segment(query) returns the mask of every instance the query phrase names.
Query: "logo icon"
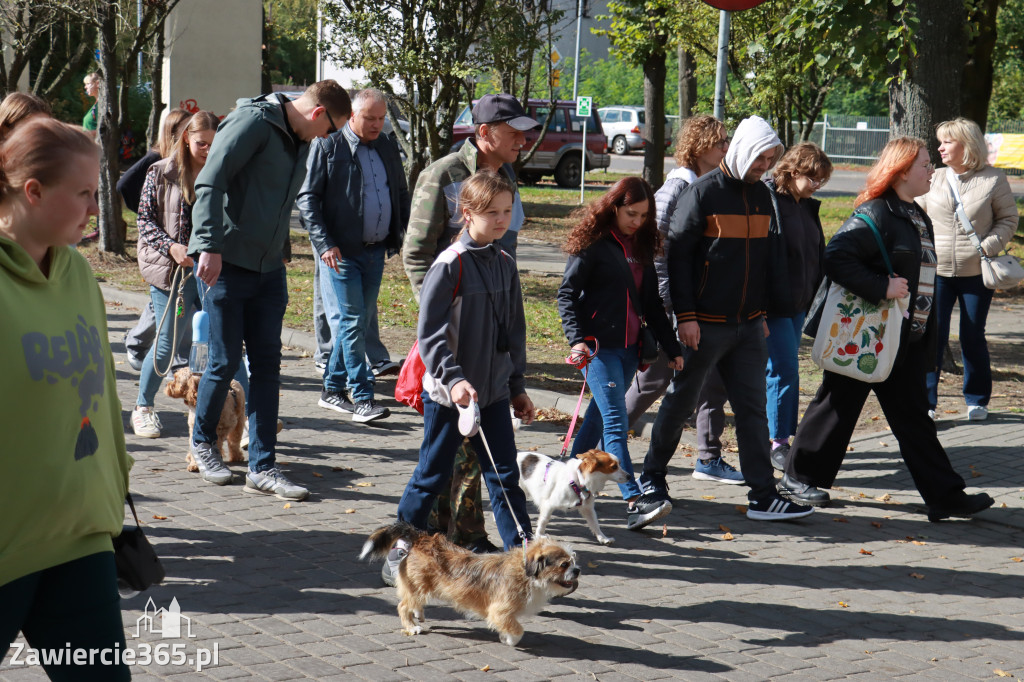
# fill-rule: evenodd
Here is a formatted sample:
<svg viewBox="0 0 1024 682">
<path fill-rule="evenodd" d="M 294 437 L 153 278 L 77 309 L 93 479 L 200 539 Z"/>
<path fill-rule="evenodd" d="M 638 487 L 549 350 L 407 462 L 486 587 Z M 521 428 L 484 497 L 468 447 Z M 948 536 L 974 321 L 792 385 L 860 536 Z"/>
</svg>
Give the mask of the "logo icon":
<svg viewBox="0 0 1024 682">
<path fill-rule="evenodd" d="M 175 639 L 182 638 L 182 628 L 183 622 L 185 627 L 185 638 L 196 638 L 191 629 L 191 618 L 182 615 L 179 603 L 176 598 L 172 598 L 170 605 L 166 608 L 157 608 L 151 596 L 147 602 L 142 616 L 137 619 L 134 638 L 140 637 L 143 632 L 160 635 L 163 639 Z"/>
</svg>

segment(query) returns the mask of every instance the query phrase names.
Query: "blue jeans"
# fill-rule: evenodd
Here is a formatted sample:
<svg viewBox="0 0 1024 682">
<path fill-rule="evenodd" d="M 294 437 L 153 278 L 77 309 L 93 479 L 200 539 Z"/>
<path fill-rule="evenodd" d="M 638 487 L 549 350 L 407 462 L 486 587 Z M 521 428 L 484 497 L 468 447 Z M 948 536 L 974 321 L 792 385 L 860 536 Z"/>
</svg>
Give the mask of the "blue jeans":
<svg viewBox="0 0 1024 682">
<path fill-rule="evenodd" d="M 629 476 L 628 482 L 618 484 L 624 500 L 641 495 L 641 490 L 635 479 L 633 467 L 628 449 L 628 434 L 629 422 L 625 397 L 638 367 L 637 347 L 633 345 L 625 348 L 601 348 L 585 372 L 592 396 L 579 431 L 574 440 L 570 454 L 574 457 L 579 454 L 595 447 L 601 442 L 605 450 L 618 458 L 621 467 Z"/>
<path fill-rule="evenodd" d="M 317 347 L 316 360 L 328 363 L 332 352 L 334 335 L 332 329 L 336 328 L 340 320 L 340 312 L 334 297 L 328 288 L 328 294 L 324 297 L 323 292 L 324 284 L 319 271 L 327 268 L 318 257 L 314 257 L 314 324 Z M 380 339 L 377 307 L 373 306 L 370 312 L 364 334 L 365 352 L 367 364 L 371 366 L 390 360 L 389 352 Z M 371 373 L 371 381 L 375 380 Z"/>
<path fill-rule="evenodd" d="M 506 550 L 521 543 L 515 523 L 516 518 L 529 538 L 533 536 L 524 494 L 519 485 L 519 473 L 515 441 L 508 399 L 481 408 L 481 430 L 486 437 L 497 466 L 495 471 L 479 434 L 468 440 L 477 454 L 480 468 L 488 490 L 496 525 Z M 419 461 L 398 505 L 398 519 L 425 530 L 436 498 L 450 484 L 457 450 L 464 440 L 458 428 L 459 415 L 456 408 L 438 405 L 424 391 L 424 437 L 419 453 Z M 506 493 L 511 504 L 511 510 L 505 498 Z"/>
<path fill-rule="evenodd" d="M 800 313 L 792 317 L 768 317 L 767 322 L 770 334 L 766 339 L 768 358 L 766 369 L 766 407 L 769 435 L 771 439 L 787 439 L 796 433 L 799 414 L 799 382 L 798 353 L 805 313 Z"/>
<path fill-rule="evenodd" d="M 938 386 L 944 351 L 949 337 L 952 308 L 958 301 L 960 312 L 960 324 L 959 337 L 964 368 L 963 386 L 962 391 L 967 405 L 987 406 L 991 397 L 992 379 L 989 351 L 985 337 L 985 328 L 992 298 L 994 292 L 984 286 L 982 275 L 970 277 L 936 277 L 934 305 L 938 327 L 938 346 L 935 370 L 926 375 L 929 405 L 933 410 L 937 404 Z"/>
<path fill-rule="evenodd" d="M 365 337 L 370 311 L 375 311 L 384 268 L 385 246 L 377 246 L 365 250 L 358 256 L 344 258 L 338 263 L 339 273 L 326 266 L 320 268 L 321 288 L 332 295 L 338 307 L 338 324 L 332 327 L 333 345 L 331 355 L 324 373 L 324 387 L 327 392 L 342 393 L 348 388 L 350 398 L 354 403 L 373 399 L 372 375 L 365 361 Z"/>
<path fill-rule="evenodd" d="M 157 332 L 155 341 L 148 351 L 142 364 L 138 397 L 136 402 L 138 406 L 153 407 L 154 399 L 164 379 L 158 375 L 153 363 L 154 355 L 161 371 L 167 371 L 171 362 L 172 334 L 176 311 L 172 308 L 167 314 L 163 324 Z M 195 277 L 190 277 L 185 283 L 183 293 L 183 316 L 177 320 L 178 330 L 176 347 L 180 352 L 185 339 L 191 339 L 191 323 L 193 312 L 201 308 Z M 176 305 L 177 293 L 170 292 L 151 285 L 150 294 L 157 326 L 169 303 L 172 307 Z M 183 271 L 183 276 L 192 271 Z"/>
<path fill-rule="evenodd" d="M 209 363 L 198 388 L 194 441 L 215 444 L 217 424 L 233 377 L 240 368 L 244 343 L 249 362 L 250 384 L 247 396 L 250 442 L 248 453 L 250 470 L 258 473 L 275 466 L 276 428 L 279 405 L 281 350 L 281 333 L 288 296 L 285 267 L 264 274 L 224 263 L 219 279 L 206 293 L 204 303 L 210 322 Z"/>
</svg>

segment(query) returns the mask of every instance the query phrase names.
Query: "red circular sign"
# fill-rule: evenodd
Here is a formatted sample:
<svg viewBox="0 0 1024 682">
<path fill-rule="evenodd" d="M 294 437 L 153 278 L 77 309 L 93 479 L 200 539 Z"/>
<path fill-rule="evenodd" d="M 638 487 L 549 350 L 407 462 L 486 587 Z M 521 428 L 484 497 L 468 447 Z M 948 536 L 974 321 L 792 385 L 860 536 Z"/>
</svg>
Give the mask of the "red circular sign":
<svg viewBox="0 0 1024 682">
<path fill-rule="evenodd" d="M 720 10 L 733 11 L 738 11 L 750 9 L 765 2 L 767 0 L 702 0 L 707 4 Z"/>
</svg>

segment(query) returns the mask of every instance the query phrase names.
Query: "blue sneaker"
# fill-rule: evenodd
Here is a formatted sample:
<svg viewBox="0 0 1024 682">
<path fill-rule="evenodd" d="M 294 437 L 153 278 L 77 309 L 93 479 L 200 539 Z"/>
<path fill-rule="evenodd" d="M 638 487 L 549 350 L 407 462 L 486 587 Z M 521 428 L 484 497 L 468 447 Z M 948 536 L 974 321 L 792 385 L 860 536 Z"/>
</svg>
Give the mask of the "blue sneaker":
<svg viewBox="0 0 1024 682">
<path fill-rule="evenodd" d="M 692 474 L 693 479 L 704 480 L 736 485 L 746 483 L 742 473 L 726 462 L 720 456 L 707 461 L 699 459 Z"/>
</svg>

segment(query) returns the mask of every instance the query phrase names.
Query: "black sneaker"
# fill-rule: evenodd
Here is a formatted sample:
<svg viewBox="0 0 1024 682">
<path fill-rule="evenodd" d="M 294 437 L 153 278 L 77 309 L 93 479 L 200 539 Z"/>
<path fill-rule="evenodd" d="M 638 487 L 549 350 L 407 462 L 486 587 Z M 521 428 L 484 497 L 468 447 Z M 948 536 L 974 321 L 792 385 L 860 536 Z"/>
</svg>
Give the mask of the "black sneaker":
<svg viewBox="0 0 1024 682">
<path fill-rule="evenodd" d="M 813 513 L 813 507 L 800 505 L 786 500 L 777 494 L 770 494 L 762 498 L 748 500 L 747 517 L 754 520 L 778 521 L 800 519 Z"/>
<path fill-rule="evenodd" d="M 785 463 L 787 457 L 790 450 L 790 445 L 786 444 L 772 450 L 770 454 L 771 463 L 773 468 L 781 472 L 784 471 Z"/>
<path fill-rule="evenodd" d="M 639 530 L 669 514 L 672 509 L 672 503 L 665 497 L 645 493 L 627 507 L 627 528 L 631 530 Z"/>
<path fill-rule="evenodd" d="M 389 360 L 383 360 L 374 365 L 371 366 L 371 371 L 374 377 L 380 376 L 395 375 L 399 373 L 400 369 L 399 363 Z"/>
<path fill-rule="evenodd" d="M 354 413 L 356 408 L 354 404 L 350 401 L 344 393 L 337 393 L 324 390 L 318 402 L 318 406 L 348 414 Z"/>
<path fill-rule="evenodd" d="M 784 473 L 782 478 L 777 485 L 778 493 L 783 497 L 799 504 L 821 507 L 829 506 L 830 500 L 829 494 L 825 491 L 790 477 Z"/>
<path fill-rule="evenodd" d="M 964 518 L 989 508 L 994 504 L 993 498 L 986 493 L 979 493 L 968 495 L 961 492 L 960 496 L 953 502 L 948 504 L 928 506 L 928 518 L 930 522 L 937 522 L 947 518 L 954 517 Z"/>
<path fill-rule="evenodd" d="M 353 412 L 353 421 L 363 423 L 386 418 L 390 416 L 389 409 L 379 405 L 373 400 L 361 401 L 355 404 Z"/>
</svg>

